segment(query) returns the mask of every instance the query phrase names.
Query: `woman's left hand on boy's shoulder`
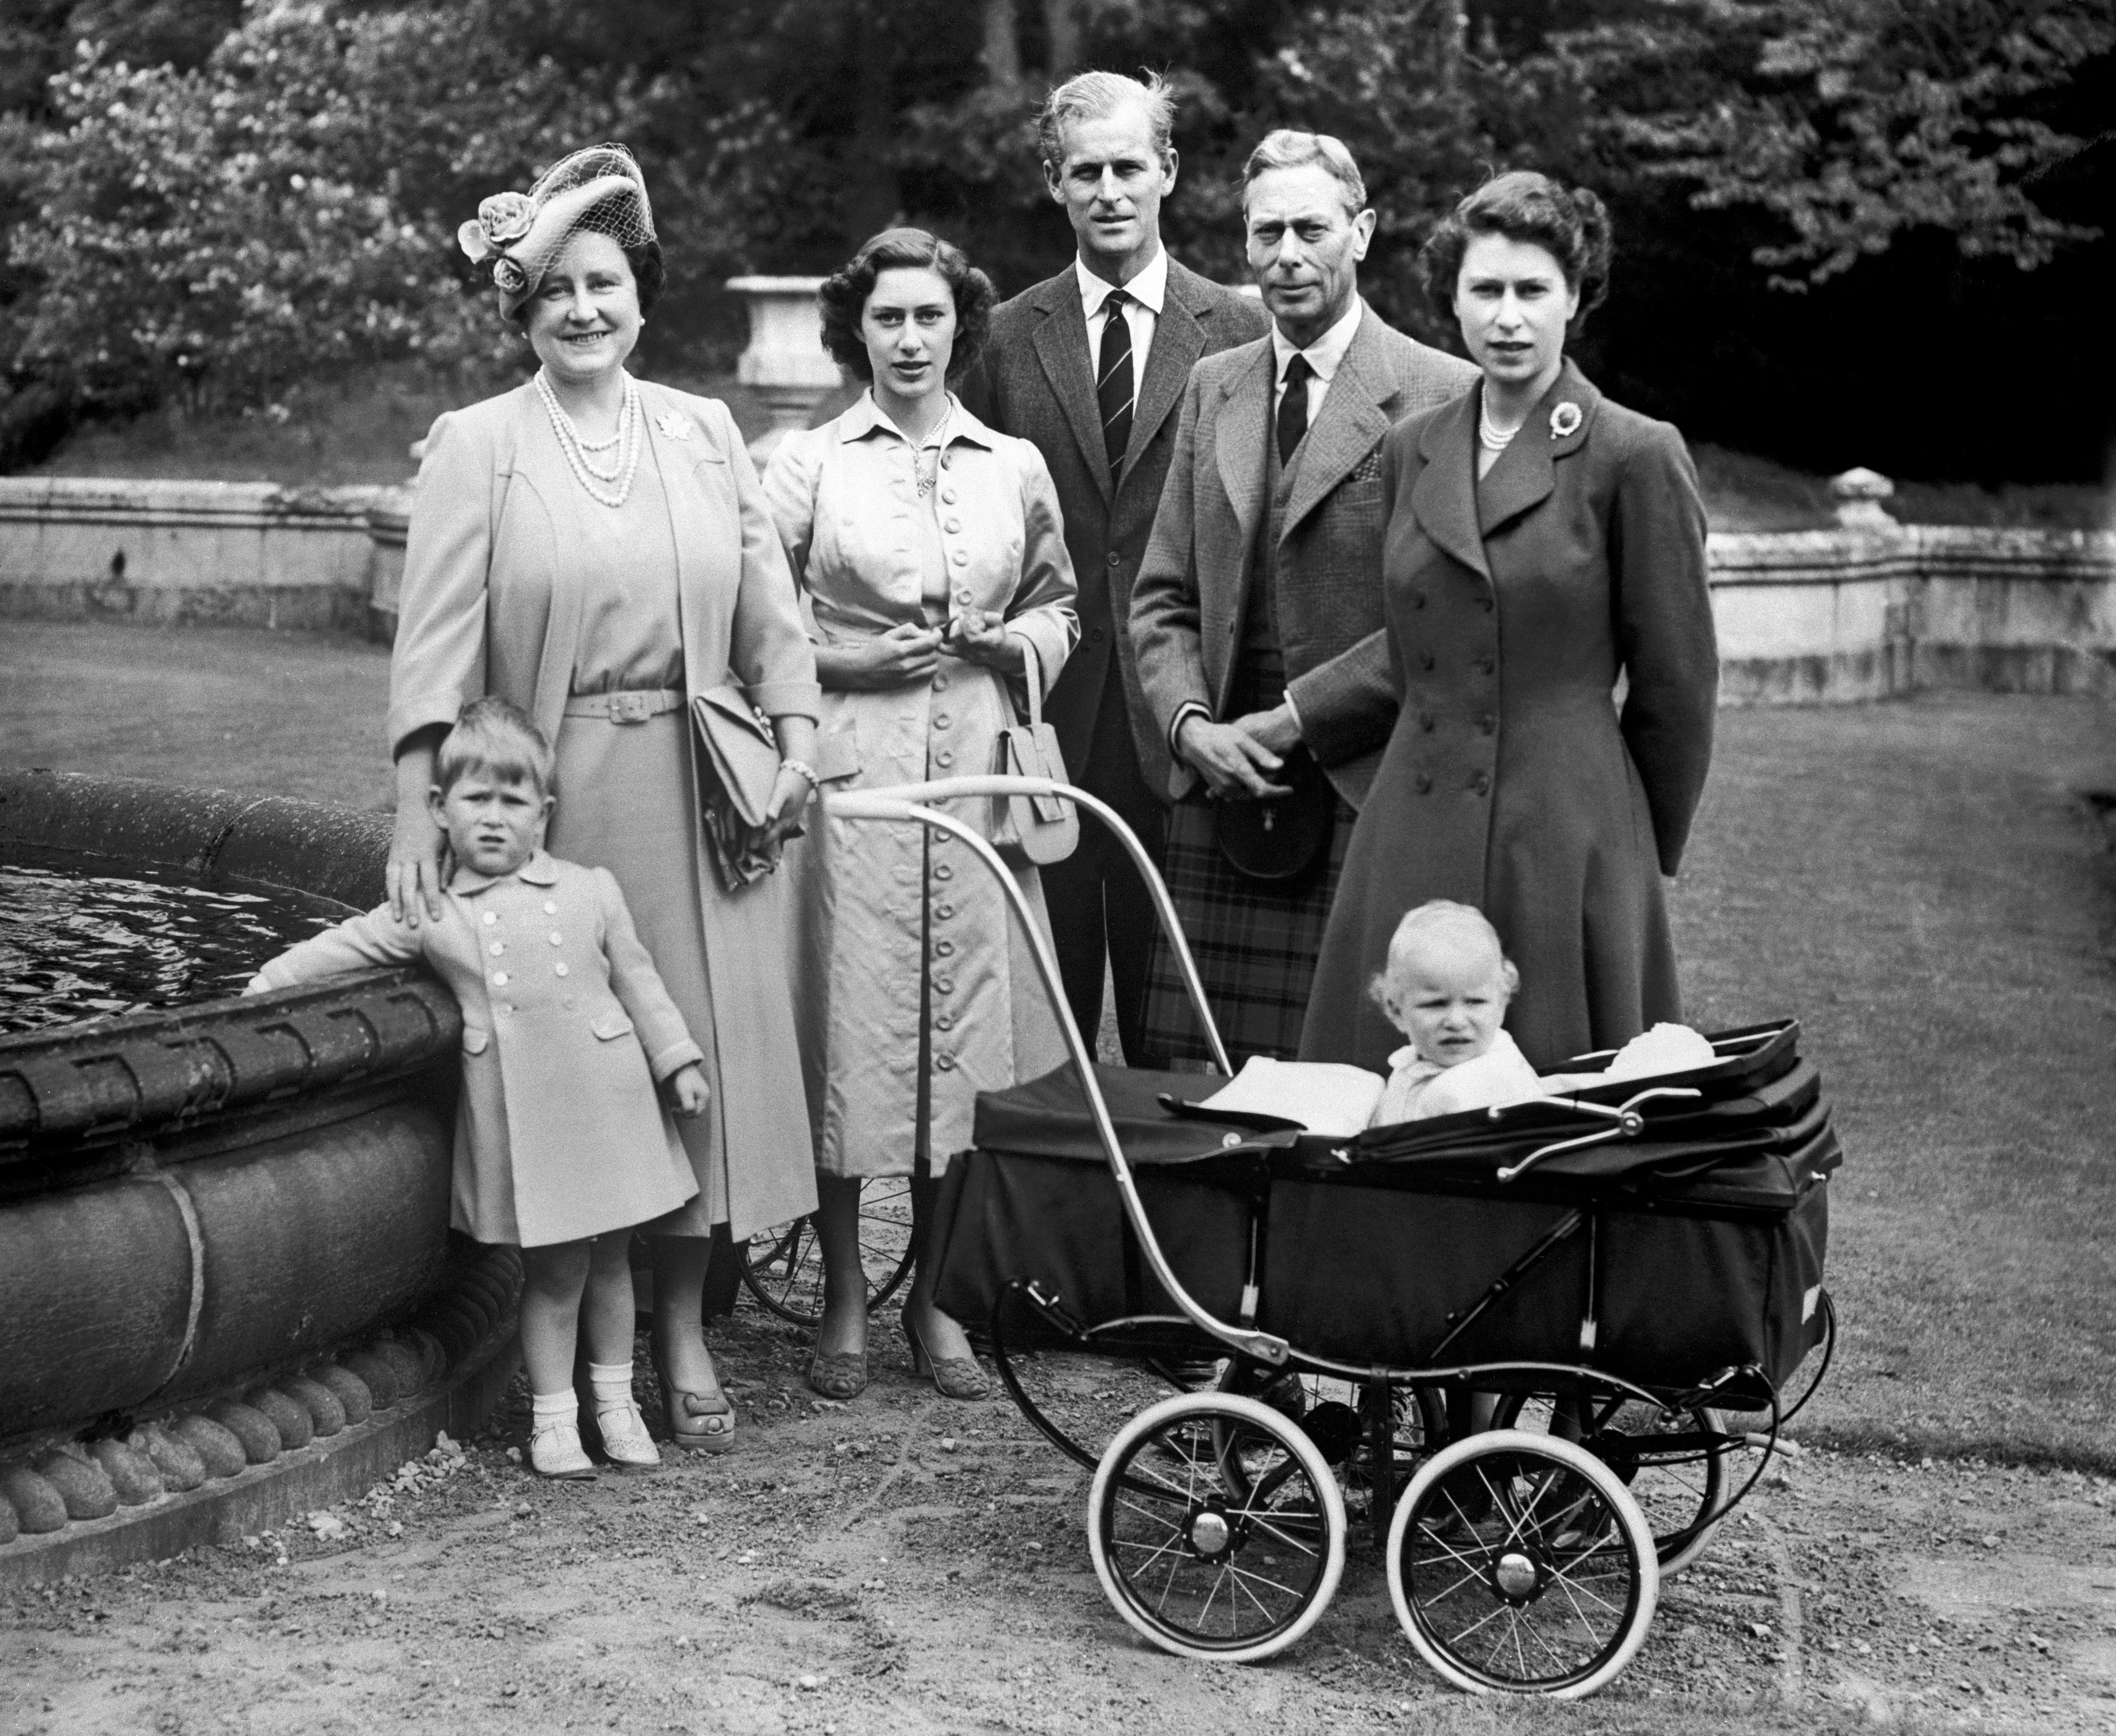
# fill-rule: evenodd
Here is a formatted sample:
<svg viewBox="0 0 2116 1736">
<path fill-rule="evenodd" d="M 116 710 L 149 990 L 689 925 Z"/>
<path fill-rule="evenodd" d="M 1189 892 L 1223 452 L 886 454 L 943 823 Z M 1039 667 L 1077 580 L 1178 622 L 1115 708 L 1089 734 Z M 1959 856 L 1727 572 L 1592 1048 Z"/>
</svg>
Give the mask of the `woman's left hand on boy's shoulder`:
<svg viewBox="0 0 2116 1736">
<path fill-rule="evenodd" d="M 665 1082 L 665 1091 L 673 1112 L 686 1119 L 696 1118 L 704 1113 L 710 1101 L 711 1091 L 700 1063 L 692 1062 L 678 1069 Z"/>
</svg>

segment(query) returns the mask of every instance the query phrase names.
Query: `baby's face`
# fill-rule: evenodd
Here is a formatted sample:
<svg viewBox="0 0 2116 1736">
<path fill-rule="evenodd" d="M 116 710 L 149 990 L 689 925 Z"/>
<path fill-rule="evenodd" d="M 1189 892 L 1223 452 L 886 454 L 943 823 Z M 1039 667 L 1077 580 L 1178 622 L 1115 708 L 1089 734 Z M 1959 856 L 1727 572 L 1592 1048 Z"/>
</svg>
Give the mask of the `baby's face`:
<svg viewBox="0 0 2116 1736">
<path fill-rule="evenodd" d="M 498 879 L 518 870 L 540 847 L 553 798 L 540 794 L 533 783 L 525 779 L 499 778 L 474 768 L 463 773 L 444 795 L 436 788 L 430 800 L 434 818 L 447 834 L 455 862 L 488 878 Z"/>
<path fill-rule="evenodd" d="M 1445 935 L 1431 936 L 1405 960 L 1392 984 L 1401 1027 L 1410 1039 L 1421 1059 L 1445 1069 L 1476 1058 L 1488 1052 L 1502 1026 L 1508 1000 L 1500 957 L 1495 949 L 1471 938 Z"/>
</svg>

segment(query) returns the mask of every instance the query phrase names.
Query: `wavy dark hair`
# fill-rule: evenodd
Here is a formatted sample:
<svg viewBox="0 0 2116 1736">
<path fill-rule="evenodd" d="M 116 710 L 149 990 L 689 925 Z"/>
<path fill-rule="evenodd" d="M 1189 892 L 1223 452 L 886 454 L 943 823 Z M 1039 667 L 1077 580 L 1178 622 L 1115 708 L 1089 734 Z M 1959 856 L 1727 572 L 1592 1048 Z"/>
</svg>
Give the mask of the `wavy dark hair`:
<svg viewBox="0 0 2116 1736">
<path fill-rule="evenodd" d="M 930 269 L 938 273 L 952 288 L 958 325 L 946 375 L 953 380 L 974 363 L 985 342 L 997 292 L 989 277 L 970 264 L 961 249 L 923 229 L 896 227 L 869 237 L 845 265 L 826 279 L 818 293 L 824 346 L 831 356 L 870 384 L 873 372 L 859 328 L 864 307 L 881 272 L 895 269 Z"/>
<path fill-rule="evenodd" d="M 1421 249 L 1420 264 L 1428 299 L 1442 317 L 1452 319 L 1456 287 L 1465 255 L 1473 237 L 1491 234 L 1542 247 L 1552 255 L 1580 299 L 1574 328 L 1606 297 L 1611 263 L 1612 227 L 1607 209 L 1597 195 L 1585 187 L 1568 190 L 1539 172 L 1516 171 L 1498 175 L 1465 197 L 1433 232 Z"/>
</svg>

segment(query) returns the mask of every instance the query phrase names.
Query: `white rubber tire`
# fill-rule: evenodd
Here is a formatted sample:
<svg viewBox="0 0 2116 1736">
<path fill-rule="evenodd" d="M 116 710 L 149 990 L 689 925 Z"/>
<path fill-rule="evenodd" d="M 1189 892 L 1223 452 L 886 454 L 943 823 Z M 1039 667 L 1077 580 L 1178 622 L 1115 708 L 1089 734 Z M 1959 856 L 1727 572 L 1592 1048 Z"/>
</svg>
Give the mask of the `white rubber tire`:
<svg viewBox="0 0 2116 1736">
<path fill-rule="evenodd" d="M 1342 1575 L 1347 1527 L 1342 1497 L 1331 1469 L 1306 1435 L 1280 1414 L 1253 1398 L 1208 1390 L 1175 1395 L 1140 1411 L 1116 1433 L 1098 1463 L 1088 1497 L 1087 1527 L 1092 1559 L 1106 1597 L 1127 1623 L 1156 1646 L 1175 1655 L 1212 1662 L 1253 1662 L 1276 1655 L 1304 1637 L 1331 1602 Z M 1207 1422 L 1214 1416 L 1234 1416 L 1272 1436 L 1295 1458 L 1322 1498 L 1326 1533 L 1322 1578 L 1312 1599 L 1291 1623 L 1248 1647 L 1230 1649 L 1189 1645 L 1150 1623 L 1121 1589 L 1102 1541 L 1102 1514 L 1111 1497 L 1117 1467 L 1143 1436 L 1189 1415 Z"/>
<path fill-rule="evenodd" d="M 1498 1430 L 1473 1435 L 1442 1450 L 1419 1469 L 1400 1499 L 1391 1526 L 1386 1557 L 1387 1585 L 1395 1614 L 1414 1649 L 1439 1675 L 1457 1687 L 1478 1693 L 1513 1692 L 1563 1699 L 1581 1698 L 1607 1685 L 1625 1669 L 1642 1645 L 1657 1605 L 1659 1572 L 1655 1545 L 1644 1515 L 1620 1480 L 1589 1452 L 1559 1437 L 1516 1430 Z M 1500 1454 L 1537 1454 L 1555 1460 L 1585 1477 L 1608 1503 L 1617 1520 L 1640 1581 L 1637 1601 L 1616 1649 L 1586 1678 L 1559 1688 L 1509 1689 L 1466 1671 L 1432 1640 L 1411 1611 L 1401 1568 L 1403 1544 L 1411 1513 L 1432 1486 L 1463 1464 L 1484 1456 Z"/>
</svg>

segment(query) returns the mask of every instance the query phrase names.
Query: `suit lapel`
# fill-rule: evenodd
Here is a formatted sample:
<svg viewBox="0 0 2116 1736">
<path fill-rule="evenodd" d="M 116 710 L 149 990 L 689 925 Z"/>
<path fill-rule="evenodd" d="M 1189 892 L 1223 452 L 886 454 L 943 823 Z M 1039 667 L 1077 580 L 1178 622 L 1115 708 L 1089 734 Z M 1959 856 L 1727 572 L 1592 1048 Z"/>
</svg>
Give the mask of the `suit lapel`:
<svg viewBox="0 0 2116 1736">
<path fill-rule="evenodd" d="M 585 599 L 579 575 L 573 562 L 558 558 L 554 545 L 550 574 L 550 590 L 531 711 L 548 739 L 555 741 L 571 684 L 578 646 Z M 533 388 L 522 387 L 515 420 L 515 441 L 511 462 L 518 475 L 527 480 L 535 496 L 545 503 L 545 521 L 555 540 L 560 527 L 551 521 L 560 514 L 578 514 L 581 504 L 572 497 L 579 489 Z"/>
<path fill-rule="evenodd" d="M 1585 441 L 1600 396 L 1568 359 L 1549 390 L 1477 489 L 1477 512 L 1482 535 L 1487 536 L 1540 503 L 1555 488 L 1555 461 L 1577 450 Z M 1562 416 L 1561 406 L 1571 405 L 1578 413 L 1576 418 Z"/>
<path fill-rule="evenodd" d="M 1364 309 L 1352 341 L 1331 382 L 1318 420 L 1309 431 L 1297 460 L 1297 469 L 1281 532 L 1281 542 L 1374 448 L 1391 425 L 1391 417 L 1380 407 L 1381 400 L 1395 397 L 1396 388 L 1380 359 L 1382 326 L 1370 307 Z"/>
<path fill-rule="evenodd" d="M 695 545 L 684 521 L 686 510 L 692 503 L 690 464 L 677 461 L 669 440 L 659 426 L 659 416 L 671 411 L 657 390 L 642 387 L 641 409 L 646 424 L 646 460 L 656 466 L 674 544 L 678 641 L 683 649 L 688 686 L 692 693 L 715 683 L 706 679 L 692 639 L 696 627 L 689 602 L 686 549 Z M 691 420 L 681 409 L 672 411 L 688 423 Z"/>
<path fill-rule="evenodd" d="M 1171 259 L 1162 310 L 1157 317 L 1143 379 L 1139 383 L 1132 427 L 1119 482 L 1120 489 L 1161 426 L 1180 400 L 1192 367 L 1204 351 L 1205 335 L 1196 317 L 1186 304 L 1176 275 L 1179 269 Z"/>
<path fill-rule="evenodd" d="M 1479 529 L 1474 469 L 1475 428 L 1481 393 L 1474 390 L 1435 414 L 1426 422 L 1419 443 L 1423 465 L 1412 489 L 1411 505 L 1419 526 L 1431 541 L 1460 563 L 1490 580 L 1490 572 Z"/>
<path fill-rule="evenodd" d="M 1223 401 L 1214 432 L 1217 464 L 1222 487 L 1235 511 L 1240 530 L 1243 558 L 1246 561 L 1254 543 L 1257 526 L 1265 507 L 1266 447 L 1274 380 L 1273 348 L 1268 335 L 1249 346 L 1249 365 L 1233 370 L 1223 388 Z"/>
<path fill-rule="evenodd" d="M 1043 284 L 1038 305 L 1045 316 L 1034 332 L 1034 346 L 1054 395 L 1061 406 L 1090 472 L 1095 476 L 1106 506 L 1114 491 L 1088 354 L 1087 331 L 1074 270 L 1070 269 Z"/>
</svg>

